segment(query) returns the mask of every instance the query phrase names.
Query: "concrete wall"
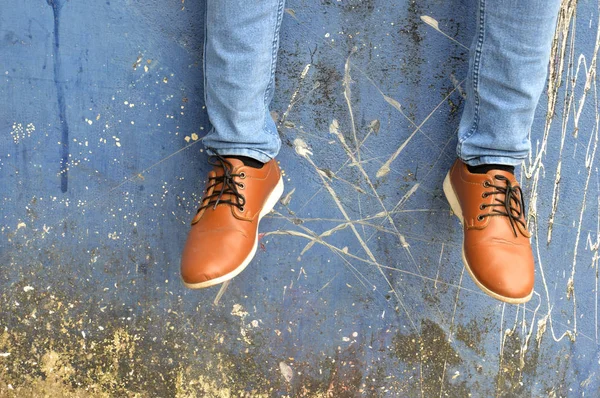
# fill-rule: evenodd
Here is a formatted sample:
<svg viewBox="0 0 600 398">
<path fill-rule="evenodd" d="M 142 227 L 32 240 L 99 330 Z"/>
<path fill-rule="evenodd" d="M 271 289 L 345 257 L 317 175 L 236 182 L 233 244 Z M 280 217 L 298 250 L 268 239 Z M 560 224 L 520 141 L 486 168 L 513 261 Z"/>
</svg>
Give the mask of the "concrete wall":
<svg viewBox="0 0 600 398">
<path fill-rule="evenodd" d="M 178 278 L 180 253 L 209 168 L 199 140 L 208 128 L 202 93 L 203 2 L 187 0 L 45 0 L 5 0 L 0 9 L 0 396 L 5 397 L 195 397 L 507 396 L 600 396 L 598 329 L 598 269 L 600 186 L 597 149 L 599 116 L 596 70 L 599 6 L 595 1 L 565 2 L 553 51 L 549 90 L 542 98 L 532 133 L 533 151 L 521 169 L 537 265 L 535 296 L 526 306 L 504 305 L 482 294 L 462 268 L 460 227 L 443 196 L 440 183 L 453 160 L 469 43 L 473 26 L 473 1 L 289 0 L 283 23 L 274 112 L 284 144 L 279 159 L 286 175 L 284 199 L 261 225 L 264 234 L 255 261 L 217 298 L 218 288 L 186 291 Z M 424 15 L 438 22 L 439 31 L 423 20 Z"/>
</svg>

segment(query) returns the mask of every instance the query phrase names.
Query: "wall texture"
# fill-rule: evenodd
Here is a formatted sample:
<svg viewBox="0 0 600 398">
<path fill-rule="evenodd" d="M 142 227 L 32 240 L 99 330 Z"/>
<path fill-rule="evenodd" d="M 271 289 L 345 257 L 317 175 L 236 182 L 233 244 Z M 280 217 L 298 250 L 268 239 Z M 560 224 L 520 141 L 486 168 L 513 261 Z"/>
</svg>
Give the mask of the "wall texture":
<svg viewBox="0 0 600 398">
<path fill-rule="evenodd" d="M 599 122 L 596 57 L 599 47 L 599 3 L 564 0 L 553 50 L 548 89 L 542 98 L 532 133 L 533 149 L 521 172 L 537 264 L 535 297 L 525 306 L 504 305 L 483 295 L 465 273 L 460 259 L 461 231 L 440 190 L 443 177 L 453 160 L 473 18 L 473 1 L 289 0 L 284 18 L 274 111 L 284 145 L 279 159 L 286 175 L 284 198 L 262 225 L 260 250 L 251 266 L 218 295 L 219 288 L 187 292 L 179 280 L 179 256 L 208 171 L 200 139 L 208 128 L 202 89 L 203 1 L 179 0 L 4 0 L 0 14 L 0 397 L 265 397 L 600 396 L 600 356 L 598 334 L 598 250 L 600 246 L 600 179 L 597 153 Z"/>
</svg>

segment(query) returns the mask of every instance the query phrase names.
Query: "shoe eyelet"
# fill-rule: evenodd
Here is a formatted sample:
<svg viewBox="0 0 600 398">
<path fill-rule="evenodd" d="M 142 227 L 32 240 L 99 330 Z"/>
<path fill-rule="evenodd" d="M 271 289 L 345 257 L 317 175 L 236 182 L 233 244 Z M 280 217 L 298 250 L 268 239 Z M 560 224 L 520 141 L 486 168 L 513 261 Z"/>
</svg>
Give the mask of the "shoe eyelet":
<svg viewBox="0 0 600 398">
<path fill-rule="evenodd" d="M 245 179 L 246 178 L 246 174 L 245 172 L 241 172 L 239 175 L 239 176 L 241 179 Z"/>
<path fill-rule="evenodd" d="M 482 220 L 483 222 L 484 217 L 482 215 L 478 215 L 477 218 L 477 220 L 481 222 Z"/>
<path fill-rule="evenodd" d="M 243 206 L 239 208 L 240 212 L 242 212 L 243 213 L 245 209 Z"/>
<path fill-rule="evenodd" d="M 245 184 L 243 183 L 239 183 L 239 185 L 238 185 L 241 190 L 244 190 L 245 188 Z"/>
<path fill-rule="evenodd" d="M 482 198 L 487 198 L 488 194 L 485 192 L 483 193 L 482 194 Z"/>
<path fill-rule="evenodd" d="M 481 204 L 479 207 L 480 210 L 484 210 L 485 208 L 485 204 Z"/>
<path fill-rule="evenodd" d="M 486 188 L 490 187 L 490 185 L 489 181 L 484 181 L 483 186 Z"/>
</svg>

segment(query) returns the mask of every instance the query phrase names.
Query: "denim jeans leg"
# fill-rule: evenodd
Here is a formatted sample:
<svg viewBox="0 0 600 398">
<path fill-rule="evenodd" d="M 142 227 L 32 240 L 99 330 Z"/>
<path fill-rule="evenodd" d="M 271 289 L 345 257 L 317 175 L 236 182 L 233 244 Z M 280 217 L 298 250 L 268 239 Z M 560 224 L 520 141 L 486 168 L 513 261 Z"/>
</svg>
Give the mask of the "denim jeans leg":
<svg viewBox="0 0 600 398">
<path fill-rule="evenodd" d="M 517 165 L 526 157 L 530 149 L 529 133 L 540 96 L 545 86 L 550 52 L 561 0 L 511 0 L 501 1 L 479 0 L 477 15 L 477 29 L 470 51 L 469 69 L 466 86 L 467 98 L 459 127 L 457 153 L 460 158 L 469 165 L 494 164 Z"/>
<path fill-rule="evenodd" d="M 204 61 L 204 79 L 205 101 L 212 128 L 203 139 L 204 146 L 222 155 L 242 155 L 266 162 L 277 155 L 281 144 L 275 123 L 270 116 L 269 105 L 273 96 L 274 86 L 274 78 L 279 40 L 279 31 L 284 9 L 284 0 L 255 0 L 251 2 L 236 0 L 208 0 L 206 6 Z"/>
</svg>

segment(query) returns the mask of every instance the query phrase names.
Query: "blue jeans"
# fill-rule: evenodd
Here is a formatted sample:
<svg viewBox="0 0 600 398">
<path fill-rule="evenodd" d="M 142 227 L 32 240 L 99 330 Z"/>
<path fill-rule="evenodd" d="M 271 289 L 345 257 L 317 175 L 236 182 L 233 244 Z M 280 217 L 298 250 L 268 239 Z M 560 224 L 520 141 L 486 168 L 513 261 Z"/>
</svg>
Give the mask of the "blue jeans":
<svg viewBox="0 0 600 398">
<path fill-rule="evenodd" d="M 276 125 L 270 114 L 269 107 L 274 91 L 274 79 L 279 39 L 279 31 L 284 10 L 284 0 L 254 0 L 250 2 L 242 0 L 208 0 L 206 6 L 204 61 L 204 79 L 205 102 L 212 128 L 203 139 L 204 146 L 222 155 L 236 155 L 247 156 L 263 162 L 268 161 L 277 155 L 281 145 Z"/>
<path fill-rule="evenodd" d="M 560 0 L 479 0 L 477 12 L 477 26 L 470 53 L 469 70 L 466 85 L 467 98 L 459 128 L 457 152 L 460 159 L 471 165 L 492 164 L 518 165 L 530 150 L 529 134 L 536 106 L 545 85 L 550 51 Z M 280 147 L 278 132 L 269 112 L 269 105 L 273 95 L 279 31 L 285 0 L 255 0 L 250 6 L 243 0 L 207 0 L 204 62 L 205 100 L 212 128 L 203 141 L 206 147 L 224 155 L 243 155 L 265 162 L 276 156 Z"/>
<path fill-rule="evenodd" d="M 487 164 L 519 165 L 530 150 L 529 133 L 538 101 L 545 86 L 551 45 L 561 0 L 479 0 L 477 15 L 477 27 L 470 51 L 469 70 L 466 82 L 467 98 L 459 127 L 457 151 L 458 157 L 471 166 Z"/>
</svg>

